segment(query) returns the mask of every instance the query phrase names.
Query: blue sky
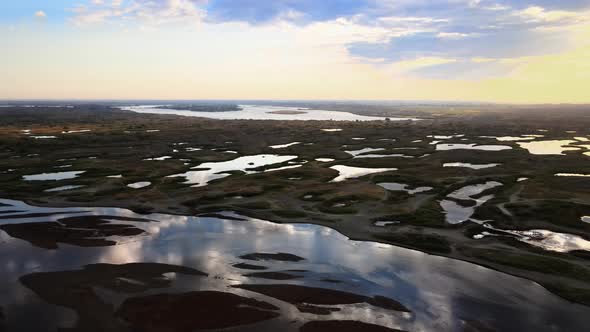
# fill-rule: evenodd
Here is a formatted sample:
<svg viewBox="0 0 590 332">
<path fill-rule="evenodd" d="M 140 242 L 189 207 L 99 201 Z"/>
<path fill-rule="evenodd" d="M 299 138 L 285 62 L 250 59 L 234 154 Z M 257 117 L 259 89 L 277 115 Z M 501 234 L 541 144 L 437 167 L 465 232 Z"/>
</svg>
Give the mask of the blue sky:
<svg viewBox="0 0 590 332">
<path fill-rule="evenodd" d="M 367 26 L 400 29 L 406 29 L 407 34 L 376 43 L 369 41 L 359 41 L 347 45 L 349 52 L 354 56 L 392 60 L 404 60 L 423 56 L 480 57 L 498 58 L 552 53 L 563 48 L 568 40 L 558 32 L 550 33 L 538 32 L 539 27 L 556 27 L 571 23 L 572 18 L 567 16 L 551 21 L 537 20 L 518 15 L 529 8 L 539 8 L 545 12 L 578 12 L 590 9 L 590 0 L 562 0 L 558 1 L 542 0 L 383 0 L 275 0 L 271 1 L 249 0 L 185 0 L 181 1 L 167 0 L 53 0 L 49 1 L 27 0 L 4 0 L 0 6 L 0 21 L 6 24 L 30 21 L 35 13 L 42 12 L 46 15 L 43 20 L 58 24 L 71 25 L 76 18 L 111 9 L 115 6 L 122 9 L 138 6 L 143 6 L 156 16 L 158 11 L 164 12 L 179 3 L 188 2 L 206 13 L 203 19 L 211 23 L 234 22 L 246 22 L 253 25 L 269 24 L 280 18 L 301 25 L 346 18 Z M 107 15 L 100 20 L 108 21 L 129 19 L 125 16 Z M 398 19 L 397 23 L 387 24 L 387 18 Z M 85 8 L 85 14 L 77 13 L 76 8 Z M 403 18 L 415 20 L 403 22 Z"/>
<path fill-rule="evenodd" d="M 584 37 L 590 22 L 590 0 L 314 0 L 53 0 L 49 1 L 29 0 L 2 0 L 0 4 L 0 25 L 11 32 L 3 36 L 5 42 L 15 40 L 28 33 L 35 36 L 55 31 L 53 38 L 82 38 L 86 34 L 109 36 L 114 39 L 122 38 L 122 34 L 135 34 L 139 38 L 142 31 L 156 31 L 176 40 L 179 30 L 194 29 L 184 40 L 178 40 L 178 46 L 205 38 L 213 44 L 207 46 L 224 52 L 229 49 L 249 51 L 269 48 L 273 50 L 263 55 L 281 51 L 277 47 L 288 49 L 292 45 L 299 45 L 282 58 L 271 59 L 283 63 L 308 63 L 325 65 L 329 61 L 359 65 L 369 65 L 381 75 L 389 75 L 404 79 L 445 80 L 475 80 L 498 79 L 521 72 L 525 65 L 536 59 L 545 61 L 570 52 L 580 53 L 585 46 Z M 114 48 L 120 45 L 106 43 L 101 47 Z M 578 61 L 581 65 L 586 63 L 579 57 Z M 317 61 L 309 56 L 315 54 Z M 261 65 L 255 62 L 246 65 Z"/>
</svg>

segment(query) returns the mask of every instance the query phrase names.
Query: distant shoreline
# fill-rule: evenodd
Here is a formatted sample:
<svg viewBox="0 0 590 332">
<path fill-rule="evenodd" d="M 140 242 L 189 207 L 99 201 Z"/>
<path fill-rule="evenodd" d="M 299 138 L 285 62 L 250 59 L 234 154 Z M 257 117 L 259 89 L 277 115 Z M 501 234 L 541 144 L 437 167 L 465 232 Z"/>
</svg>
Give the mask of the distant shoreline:
<svg viewBox="0 0 590 332">
<path fill-rule="evenodd" d="M 275 111 L 265 112 L 268 114 L 274 114 L 291 115 L 306 114 L 309 112 L 301 111 L 300 111 L 282 110 L 278 110 L 280 111 Z"/>
</svg>

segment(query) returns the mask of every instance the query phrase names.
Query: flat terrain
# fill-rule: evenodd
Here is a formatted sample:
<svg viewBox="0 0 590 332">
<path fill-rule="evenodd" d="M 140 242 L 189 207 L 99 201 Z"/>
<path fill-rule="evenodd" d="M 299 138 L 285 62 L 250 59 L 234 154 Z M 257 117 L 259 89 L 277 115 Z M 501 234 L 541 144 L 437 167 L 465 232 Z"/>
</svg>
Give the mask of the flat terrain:
<svg viewBox="0 0 590 332">
<path fill-rule="evenodd" d="M 590 144 L 579 137 L 590 138 L 590 108 L 568 106 L 504 107 L 496 106 L 428 107 L 392 107 L 368 105 L 320 105 L 324 109 L 393 117 L 405 116 L 420 117 L 422 121 L 385 121 L 353 122 L 313 121 L 215 120 L 187 117 L 141 114 L 122 111 L 107 105 L 78 105 L 72 107 L 2 107 L 0 114 L 0 197 L 25 201 L 38 206 L 103 206 L 128 208 L 140 213 L 164 213 L 184 215 L 210 214 L 227 211 L 280 223 L 311 223 L 330 227 L 353 239 L 384 242 L 472 262 L 538 282 L 551 291 L 574 302 L 590 305 L 590 249 L 565 250 L 558 245 L 551 250 L 534 236 L 521 237 L 500 231 L 544 230 L 577 236 L 576 243 L 590 240 L 590 225 L 581 218 L 590 215 L 590 177 L 554 176 L 558 173 L 589 174 Z M 227 161 L 260 154 L 296 156 L 288 161 L 251 169 L 227 170 L 224 176 L 207 183 L 187 184 L 185 177 L 168 177 L 199 169 L 200 164 Z M 569 149 L 559 154 L 532 154 L 518 143 L 567 140 Z M 332 166 L 397 169 L 331 183 L 340 174 Z M 452 224 L 442 205 L 444 201 L 460 209 L 475 207 L 471 219 Z M 24 181 L 23 176 L 84 170 L 78 177 L 55 181 Z M 500 185 L 464 198 L 452 194 L 463 187 L 497 181 Z M 408 188 L 427 187 L 432 189 L 416 193 L 388 190 L 378 185 L 383 183 L 406 184 Z M 443 150 L 442 144 L 502 146 L 502 150 L 455 149 Z M 498 164 L 489 168 L 443 167 L 446 163 Z M 27 239 L 34 235 L 26 228 L 8 234 Z M 125 315 L 136 315 L 133 302 L 124 307 Z M 149 182 L 148 186 L 136 190 L 126 185 L 139 182 Z M 494 137 L 520 137 L 534 135 L 520 141 L 500 140 Z M 79 187 L 61 191 L 51 190 L 66 185 Z M 378 221 L 395 223 L 377 226 Z M 270 147 L 295 143 L 286 147 Z M 364 158 L 369 153 L 377 156 Z"/>
</svg>

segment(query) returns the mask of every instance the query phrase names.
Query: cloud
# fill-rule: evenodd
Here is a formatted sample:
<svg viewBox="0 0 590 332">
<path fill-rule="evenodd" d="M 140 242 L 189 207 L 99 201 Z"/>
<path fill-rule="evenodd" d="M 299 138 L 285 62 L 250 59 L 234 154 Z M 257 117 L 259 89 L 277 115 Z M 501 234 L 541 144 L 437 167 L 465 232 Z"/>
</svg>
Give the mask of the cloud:
<svg viewBox="0 0 590 332">
<path fill-rule="evenodd" d="M 163 1 L 137 0 L 126 2 L 119 0 L 113 0 L 109 3 L 93 0 L 89 4 L 77 6 L 71 9 L 75 16 L 70 20 L 77 25 L 89 25 L 101 23 L 117 23 L 122 24 L 134 22 L 138 24 L 155 26 L 170 23 L 178 23 L 180 22 L 193 24 L 201 22 L 205 15 L 205 11 L 201 7 L 205 0 L 167 0 Z"/>
<path fill-rule="evenodd" d="M 446 0 L 318 1 L 304 1 L 278 0 L 273 2 L 245 1 L 236 2 L 211 0 L 205 7 L 207 22 L 239 21 L 251 24 L 281 24 L 292 23 L 300 27 L 298 34 L 324 45 L 332 45 L 348 55 L 349 59 L 373 65 L 387 73 L 406 74 L 441 79 L 479 79 L 509 75 L 514 69 L 516 64 L 505 59 L 558 54 L 575 47 L 576 43 L 572 38 L 570 26 L 590 20 L 588 1 L 564 0 L 558 3 L 544 0 Z"/>
<path fill-rule="evenodd" d="M 440 33 L 419 33 L 393 38 L 384 43 L 359 42 L 348 45 L 348 50 L 352 55 L 366 57 L 386 58 L 393 62 L 423 57 L 465 58 L 480 57 L 503 58 L 559 53 L 570 46 L 570 40 L 567 31 L 553 31 L 547 32 L 523 30 L 514 31 L 502 31 L 470 35 L 459 38 L 441 38 Z"/>
<path fill-rule="evenodd" d="M 531 6 L 516 12 L 513 14 L 522 18 L 527 22 L 534 23 L 553 23 L 566 21 L 569 25 L 577 22 L 586 21 L 590 21 L 590 12 L 586 11 L 582 12 L 569 11 L 561 10 L 546 10 L 545 8 L 537 6 Z"/>
<path fill-rule="evenodd" d="M 273 21 L 289 12 L 296 12 L 302 14 L 297 17 L 297 22 L 306 23 L 321 21 L 328 21 L 343 17 L 350 17 L 366 11 L 372 7 L 372 1 L 364 0 L 274 0 L 270 1 L 250 0 L 212 0 L 207 3 L 206 8 L 211 20 L 217 22 L 233 21 L 246 22 L 252 24 L 261 24 Z"/>
<path fill-rule="evenodd" d="M 389 74 L 399 75 L 411 73 L 415 71 L 431 67 L 454 63 L 458 60 L 454 59 L 434 57 L 424 57 L 415 59 L 396 62 L 389 65 L 384 68 Z"/>
<path fill-rule="evenodd" d="M 45 12 L 40 10 L 36 12 L 35 11 L 34 16 L 37 18 L 46 18 L 47 16 Z"/>
<path fill-rule="evenodd" d="M 437 35 L 438 38 L 449 38 L 454 39 L 461 38 L 465 38 L 471 35 L 466 33 L 452 32 L 439 32 Z"/>
<path fill-rule="evenodd" d="M 380 59 L 381 63 L 385 62 L 396 63 L 425 58 L 457 59 L 457 61 L 424 68 L 413 72 L 413 74 L 441 78 L 446 76 L 450 78 L 466 76 L 473 77 L 487 77 L 495 75 L 501 76 L 511 72 L 513 66 L 508 66 L 506 62 L 475 61 L 471 59 L 506 59 L 557 54 L 570 50 L 578 45 L 578 41 L 574 40 L 572 30 L 576 26 L 590 24 L 589 2 L 563 0 L 563 8 L 556 8 L 556 2 L 550 4 L 540 0 L 546 7 L 530 4 L 531 1 L 505 1 L 471 0 L 442 1 L 434 0 L 429 2 L 417 0 L 413 2 L 391 1 L 390 8 L 400 11 L 414 9 L 412 16 L 418 15 L 431 18 L 428 23 L 422 26 L 423 30 L 392 37 L 387 42 L 360 42 L 347 45 L 348 50 L 352 56 L 361 59 Z M 477 68 L 475 64 L 480 64 L 483 68 Z"/>
<path fill-rule="evenodd" d="M 52 91 L 53 96 L 124 97 L 217 98 L 347 98 L 472 99 L 516 100 L 528 95 L 545 100 L 582 100 L 583 92 L 575 88 L 551 93 L 549 87 L 562 80 L 588 87 L 587 50 L 572 52 L 590 41 L 589 34 L 580 37 L 590 23 L 590 2 L 586 0 L 281 0 L 269 1 L 247 0 L 67 0 L 80 4 L 68 10 L 69 20 L 85 30 L 70 26 L 53 35 L 48 31 L 36 31 L 27 36 L 51 51 L 42 61 L 31 55 L 28 59 L 17 43 L 2 55 L 1 71 L 11 71 L 10 82 L 19 82 L 9 91 Z M 57 21 L 59 12 L 51 8 L 51 19 Z M 10 40 L 14 34 L 4 34 L 0 39 Z M 88 30 L 93 33 L 92 44 L 87 40 Z M 28 70 L 31 74 L 25 79 L 19 75 Z M 36 89 L 28 89 L 34 80 Z M 29 9 L 22 14 L 31 17 Z"/>
</svg>

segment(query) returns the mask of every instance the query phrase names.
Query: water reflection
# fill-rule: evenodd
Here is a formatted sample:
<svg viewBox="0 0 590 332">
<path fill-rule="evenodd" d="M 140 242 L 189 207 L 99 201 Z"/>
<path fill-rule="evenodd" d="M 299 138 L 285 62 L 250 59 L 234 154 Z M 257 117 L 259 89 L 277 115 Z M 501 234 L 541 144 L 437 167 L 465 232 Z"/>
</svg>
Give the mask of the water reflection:
<svg viewBox="0 0 590 332">
<path fill-rule="evenodd" d="M 354 167 L 342 165 L 336 165 L 329 167 L 339 172 L 339 175 L 330 182 L 339 182 L 344 181 L 350 179 L 358 178 L 366 175 L 386 172 L 393 171 L 397 170 L 397 168 L 370 168 Z"/>
<path fill-rule="evenodd" d="M 331 111 L 306 109 L 303 111 L 296 107 L 273 106 L 255 105 L 239 105 L 242 109 L 238 111 L 210 112 L 201 112 L 186 110 L 179 110 L 160 108 L 154 105 L 136 106 L 123 107 L 120 109 L 141 113 L 168 114 L 229 120 L 238 119 L 267 120 L 323 120 L 346 121 L 367 121 L 384 120 L 384 117 L 366 116 L 358 115 L 347 112 Z M 388 118 L 392 121 L 413 120 L 418 120 L 413 118 Z"/>
<path fill-rule="evenodd" d="M 91 132 L 91 130 L 89 129 L 81 129 L 79 130 L 72 130 L 62 131 L 62 134 L 66 134 L 81 133 Z"/>
<path fill-rule="evenodd" d="M 168 159 L 170 159 L 173 157 L 171 156 L 163 156 L 159 157 L 156 157 L 143 159 L 146 161 L 164 161 Z"/>
<path fill-rule="evenodd" d="M 443 167 L 461 167 L 474 169 L 476 170 L 490 168 L 495 167 L 501 165 L 496 163 L 484 164 L 475 164 L 459 162 L 454 162 L 452 163 L 445 163 L 444 162 Z"/>
<path fill-rule="evenodd" d="M 500 136 L 502 137 L 494 136 L 479 136 L 482 138 L 492 138 L 502 142 L 524 141 L 527 141 L 536 139 L 536 135 L 525 135 L 521 136 Z"/>
<path fill-rule="evenodd" d="M 535 283 L 471 264 L 378 243 L 351 241 L 334 230 L 320 226 L 303 224 L 285 225 L 224 213 L 224 217 L 195 217 L 160 214 L 138 215 L 128 210 L 112 208 L 38 208 L 16 201 L 0 200 L 0 211 L 11 210 L 24 211 L 8 219 L 0 219 L 0 224 L 14 224 L 26 222 L 53 222 L 68 217 L 95 215 L 118 217 L 117 223 L 131 224 L 150 233 L 131 240 L 121 239 L 117 245 L 105 247 L 82 247 L 65 245 L 55 250 L 45 250 L 0 232 L 0 305 L 4 310 L 8 330 L 22 331 L 55 330 L 59 327 L 81 326 L 81 319 L 101 327 L 114 320 L 112 313 L 117 311 L 127 318 L 139 308 L 130 304 L 153 303 L 165 317 L 168 313 L 166 303 L 177 303 L 179 298 L 190 298 L 190 292 L 207 291 L 241 296 L 246 301 L 262 301 L 277 308 L 268 310 L 281 313 L 278 317 L 236 329 L 242 331 L 295 331 L 304 323 L 317 320 L 353 320 L 411 331 L 460 331 L 467 320 L 502 331 L 565 331 L 584 330 L 590 308 L 572 304 L 553 295 Z M 295 285 L 339 291 L 372 298 L 371 303 L 354 303 L 328 306 L 336 310 L 324 315 L 310 313 L 271 294 L 263 295 L 244 288 L 227 287 L 246 284 L 251 285 Z M 289 253 L 305 259 L 301 261 L 255 261 L 256 265 L 267 267 L 269 271 L 297 270 L 301 278 L 280 282 L 248 276 L 235 263 L 255 263 L 238 257 L 252 253 L 279 253 Z M 126 264 L 138 262 L 150 263 L 138 269 L 134 266 L 114 266 L 84 267 L 89 264 Z M 154 301 L 153 295 L 162 293 L 178 294 L 167 297 L 171 302 Z M 411 312 L 396 311 L 390 308 L 393 303 L 380 297 L 394 300 Z M 55 305 L 74 300 L 76 312 Z M 154 222 L 125 220 L 125 218 L 149 219 Z M 194 274 L 194 270 L 201 271 L 208 276 Z M 65 292 L 55 297 L 60 288 Z M 189 308 L 181 305 L 176 311 Z"/>
<path fill-rule="evenodd" d="M 63 186 L 47 189 L 43 191 L 48 192 L 56 192 L 69 190 L 78 189 L 86 186 L 82 185 L 65 185 L 67 186 Z"/>
<path fill-rule="evenodd" d="M 374 222 L 374 225 L 378 227 L 385 227 L 387 226 L 400 224 L 400 221 L 378 221 Z"/>
<path fill-rule="evenodd" d="M 473 150 L 492 151 L 496 151 L 509 150 L 513 147 L 502 145 L 487 145 L 465 144 L 437 144 L 435 149 L 439 151 L 456 150 Z"/>
<path fill-rule="evenodd" d="M 151 185 L 151 182 L 147 181 L 140 181 L 142 182 L 138 182 L 132 183 L 127 185 L 127 187 L 134 189 L 139 189 L 147 187 Z"/>
<path fill-rule="evenodd" d="M 568 151 L 575 151 L 580 149 L 576 147 L 566 147 L 570 144 L 577 142 L 573 140 L 545 140 L 547 141 L 521 142 L 517 143 L 521 148 L 526 149 L 532 154 L 537 155 L 563 155 L 563 152 Z"/>
<path fill-rule="evenodd" d="M 571 173 L 556 173 L 555 176 L 562 177 L 590 177 L 590 174 Z"/>
<path fill-rule="evenodd" d="M 446 140 L 456 138 L 461 138 L 465 136 L 464 134 L 456 134 L 454 135 L 430 135 L 426 136 L 429 138 L 433 138 L 437 140 Z"/>
<path fill-rule="evenodd" d="M 185 184 L 192 184 L 195 186 L 205 186 L 209 182 L 216 179 L 220 179 L 229 176 L 231 172 L 239 171 L 248 174 L 252 174 L 257 173 L 256 168 L 287 162 L 298 158 L 297 156 L 285 155 L 280 155 L 260 154 L 262 155 L 243 156 L 232 160 L 220 162 L 210 162 L 204 163 L 192 168 L 199 170 L 189 171 L 184 173 L 168 176 L 171 177 L 182 177 L 186 178 Z M 269 169 L 265 171 L 271 171 L 299 167 L 302 165 L 294 165 L 277 168 Z"/>
<path fill-rule="evenodd" d="M 76 178 L 81 174 L 85 173 L 85 171 L 68 171 L 66 172 L 45 173 L 30 175 L 24 175 L 23 178 L 26 181 L 56 181 L 68 179 L 72 179 Z"/>
<path fill-rule="evenodd" d="M 418 193 L 429 191 L 433 189 L 432 187 L 426 187 L 428 186 L 421 187 L 417 187 L 411 190 L 408 184 L 389 182 L 387 183 L 377 183 L 377 185 L 387 190 L 392 191 L 404 191 L 412 195 Z"/>
<path fill-rule="evenodd" d="M 293 142 L 289 143 L 279 145 L 275 145 L 269 147 L 271 148 L 274 149 L 280 149 L 289 147 L 295 145 L 302 144 L 302 142 Z"/>
<path fill-rule="evenodd" d="M 461 188 L 447 195 L 448 199 L 442 200 L 439 204 L 444 211 L 446 220 L 449 224 L 459 224 L 467 221 L 471 221 L 481 223 L 481 221 L 471 218 L 476 209 L 494 197 L 493 195 L 480 196 L 484 192 L 502 185 L 502 183 L 494 181 L 489 181 L 483 184 L 469 185 Z M 466 201 L 472 205 L 466 206 L 455 201 L 455 200 Z"/>
<path fill-rule="evenodd" d="M 578 250 L 590 251 L 590 241 L 576 235 L 564 233 L 560 233 L 542 229 L 534 229 L 522 231 L 510 230 L 506 230 L 495 228 L 488 224 L 485 224 L 484 226 L 499 233 L 512 236 L 518 240 L 533 246 L 539 247 L 545 250 L 559 252 L 568 252 Z M 493 235 L 485 232 L 480 235 L 486 236 Z"/>
<path fill-rule="evenodd" d="M 373 152 L 382 151 L 386 149 L 382 148 L 374 148 L 366 147 L 368 148 L 364 148 L 356 150 L 347 150 L 343 151 L 354 157 L 356 157 L 366 153 Z"/>
</svg>

